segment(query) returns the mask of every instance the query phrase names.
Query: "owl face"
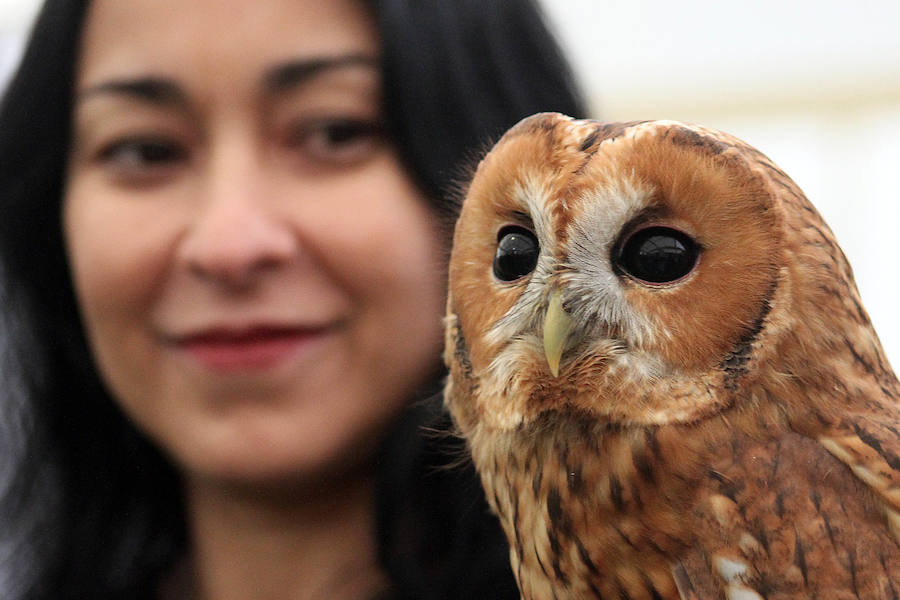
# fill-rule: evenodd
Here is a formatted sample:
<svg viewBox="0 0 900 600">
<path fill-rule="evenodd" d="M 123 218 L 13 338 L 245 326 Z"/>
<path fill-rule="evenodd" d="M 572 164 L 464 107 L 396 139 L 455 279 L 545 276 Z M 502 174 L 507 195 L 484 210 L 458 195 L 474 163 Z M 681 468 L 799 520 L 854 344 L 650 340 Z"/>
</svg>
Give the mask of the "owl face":
<svg viewBox="0 0 900 600">
<path fill-rule="evenodd" d="M 660 423 L 696 419 L 731 402 L 731 392 L 752 369 L 748 349 L 757 342 L 776 297 L 784 253 L 781 209 L 758 166 L 733 146 L 737 141 L 717 133 L 677 123 L 605 124 L 572 120 L 556 113 L 530 116 L 506 134 L 478 167 L 457 224 L 450 266 L 446 359 L 451 369 L 451 385 L 471 388 L 466 394 L 447 394 L 452 409 L 486 427 L 514 428 L 549 410 L 583 410 L 618 423 Z"/>
</svg>

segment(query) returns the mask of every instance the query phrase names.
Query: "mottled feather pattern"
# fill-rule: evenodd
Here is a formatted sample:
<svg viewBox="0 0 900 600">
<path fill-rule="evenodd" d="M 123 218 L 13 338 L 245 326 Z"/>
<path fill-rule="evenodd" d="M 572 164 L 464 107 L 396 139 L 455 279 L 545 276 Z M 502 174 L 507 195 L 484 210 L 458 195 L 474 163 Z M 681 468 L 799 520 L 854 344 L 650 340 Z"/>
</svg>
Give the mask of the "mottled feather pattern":
<svg viewBox="0 0 900 600">
<path fill-rule="evenodd" d="M 488 497 L 510 540 L 511 562 L 524 599 L 559 598 L 785 600 L 798 598 L 900 600 L 900 387 L 862 305 L 849 264 L 824 221 L 791 179 L 764 155 L 732 136 L 702 127 L 668 121 L 597 123 L 549 113 L 530 117 L 511 129 L 482 161 L 470 185 L 455 234 L 450 273 L 445 360 L 450 370 L 444 401 L 468 444 Z M 652 285 L 623 271 L 616 254 L 633 233 L 656 226 L 685 233 L 701 249 L 693 270 L 675 281 Z M 541 251 L 529 275 L 511 281 L 499 280 L 491 267 L 502 228 L 511 224 L 532 229 Z M 573 332 L 565 340 L 557 377 L 552 374 L 541 338 L 551 295 L 558 294 Z"/>
</svg>

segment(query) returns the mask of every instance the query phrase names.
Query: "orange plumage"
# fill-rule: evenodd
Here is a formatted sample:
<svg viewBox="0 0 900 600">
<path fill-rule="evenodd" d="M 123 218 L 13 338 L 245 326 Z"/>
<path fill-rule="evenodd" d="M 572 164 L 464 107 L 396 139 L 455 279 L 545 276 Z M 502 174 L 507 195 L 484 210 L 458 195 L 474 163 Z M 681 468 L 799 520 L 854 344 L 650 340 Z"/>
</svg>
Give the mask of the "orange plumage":
<svg viewBox="0 0 900 600">
<path fill-rule="evenodd" d="M 524 599 L 581 598 L 781 600 L 802 598 L 884 600 L 900 598 L 900 390 L 859 298 L 848 263 L 822 219 L 789 177 L 759 152 L 727 134 L 675 122 L 601 123 L 542 113 L 526 119 L 508 132 L 482 161 L 470 185 L 456 229 L 450 267 L 445 360 L 451 372 L 444 397 L 461 433 L 466 437 L 488 497 L 510 540 L 512 564 Z"/>
</svg>

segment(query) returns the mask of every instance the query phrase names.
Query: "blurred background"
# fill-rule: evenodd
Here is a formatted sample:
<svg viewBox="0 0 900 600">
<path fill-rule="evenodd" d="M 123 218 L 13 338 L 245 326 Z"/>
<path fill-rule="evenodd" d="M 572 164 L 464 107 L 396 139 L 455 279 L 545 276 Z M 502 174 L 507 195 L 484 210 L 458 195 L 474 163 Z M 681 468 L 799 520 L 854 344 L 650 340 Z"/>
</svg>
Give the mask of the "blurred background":
<svg viewBox="0 0 900 600">
<path fill-rule="evenodd" d="M 549 19 L 573 62 L 596 118 L 611 120 L 662 118 L 696 122 L 735 134 L 763 151 L 793 177 L 827 219 L 854 268 L 862 297 L 893 365 L 900 369 L 900 257 L 893 259 L 894 236 L 900 237 L 900 206 L 894 176 L 900 169 L 900 36 L 895 32 L 900 20 L 900 3 L 892 0 L 758 0 L 752 3 L 705 0 L 542 0 Z M 0 89 L 15 65 L 39 0 L 0 0 Z"/>
</svg>

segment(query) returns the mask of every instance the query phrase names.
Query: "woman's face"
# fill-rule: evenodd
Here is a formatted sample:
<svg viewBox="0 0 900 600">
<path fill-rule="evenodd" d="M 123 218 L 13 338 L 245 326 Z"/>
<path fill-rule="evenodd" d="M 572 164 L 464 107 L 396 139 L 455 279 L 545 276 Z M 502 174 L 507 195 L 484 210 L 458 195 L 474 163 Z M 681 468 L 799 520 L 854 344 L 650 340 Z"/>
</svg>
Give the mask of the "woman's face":
<svg viewBox="0 0 900 600">
<path fill-rule="evenodd" d="M 301 480 L 370 458 L 374 443 L 411 394 L 434 374 L 439 349 L 443 283 L 440 242 L 427 207 L 380 131 L 380 75 L 376 66 L 379 44 L 373 23 L 357 0 L 128 0 L 95 0 L 89 9 L 77 77 L 73 142 L 64 207 L 64 231 L 76 290 L 90 342 L 102 375 L 125 412 L 192 476 L 254 482 Z"/>
</svg>

